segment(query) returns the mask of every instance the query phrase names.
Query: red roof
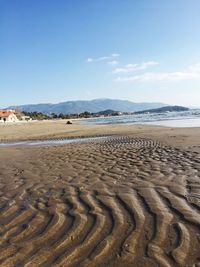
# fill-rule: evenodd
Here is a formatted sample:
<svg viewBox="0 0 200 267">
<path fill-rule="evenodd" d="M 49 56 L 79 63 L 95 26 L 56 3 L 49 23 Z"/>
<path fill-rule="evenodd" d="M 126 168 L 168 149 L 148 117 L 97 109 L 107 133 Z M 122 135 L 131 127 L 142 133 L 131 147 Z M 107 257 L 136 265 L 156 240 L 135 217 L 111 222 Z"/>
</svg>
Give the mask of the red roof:
<svg viewBox="0 0 200 267">
<path fill-rule="evenodd" d="M 8 115 L 14 114 L 14 111 L 10 110 L 0 110 L 0 116 L 1 118 L 4 117 L 6 118 L 10 116 Z"/>
</svg>

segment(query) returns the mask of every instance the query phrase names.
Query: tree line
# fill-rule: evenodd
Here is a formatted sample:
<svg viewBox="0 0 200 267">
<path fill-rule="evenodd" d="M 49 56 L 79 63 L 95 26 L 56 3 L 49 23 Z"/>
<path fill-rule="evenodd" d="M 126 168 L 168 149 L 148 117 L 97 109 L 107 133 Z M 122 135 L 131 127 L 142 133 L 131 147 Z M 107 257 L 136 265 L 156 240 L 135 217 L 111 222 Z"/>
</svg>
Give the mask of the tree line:
<svg viewBox="0 0 200 267">
<path fill-rule="evenodd" d="M 41 112 L 35 112 L 37 111 L 31 112 L 22 111 L 25 116 L 28 116 L 34 120 L 41 120 L 58 119 L 67 119 L 84 118 L 97 117 L 101 116 L 97 113 L 91 113 L 86 111 L 82 113 L 78 114 L 69 114 L 59 113 L 61 114 L 52 113 L 48 115 Z"/>
</svg>

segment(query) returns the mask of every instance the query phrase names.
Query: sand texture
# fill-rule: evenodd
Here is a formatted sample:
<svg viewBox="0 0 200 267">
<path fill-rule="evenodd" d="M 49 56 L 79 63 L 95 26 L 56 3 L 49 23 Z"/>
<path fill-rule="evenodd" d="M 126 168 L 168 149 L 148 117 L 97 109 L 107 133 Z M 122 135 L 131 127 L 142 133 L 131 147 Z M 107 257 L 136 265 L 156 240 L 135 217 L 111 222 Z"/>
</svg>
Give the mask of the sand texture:
<svg viewBox="0 0 200 267">
<path fill-rule="evenodd" d="M 72 125 L 66 125 L 66 120 L 56 120 L 54 121 L 44 121 L 30 122 L 18 124 L 0 124 L 0 141 L 25 140 L 36 140 L 75 137 L 85 136 L 108 135 L 125 135 L 130 134 L 136 138 L 150 138 L 156 141 L 160 141 L 170 145 L 176 146 L 178 148 L 194 151 L 200 152 L 200 128 L 173 128 L 156 126 L 144 125 L 129 125 L 125 124 L 105 125 L 80 125 L 78 121 L 74 121 Z"/>
<path fill-rule="evenodd" d="M 148 267 L 195 267 L 200 266 L 200 153 L 193 151 L 188 151 L 164 144 L 148 138 L 136 138 L 132 136 L 118 136 L 108 140 L 91 142 L 79 144 L 69 144 L 60 146 L 0 148 L 0 266 L 7 267 L 15 266 L 36 267 L 47 267 L 51 266 L 60 267 Z"/>
</svg>

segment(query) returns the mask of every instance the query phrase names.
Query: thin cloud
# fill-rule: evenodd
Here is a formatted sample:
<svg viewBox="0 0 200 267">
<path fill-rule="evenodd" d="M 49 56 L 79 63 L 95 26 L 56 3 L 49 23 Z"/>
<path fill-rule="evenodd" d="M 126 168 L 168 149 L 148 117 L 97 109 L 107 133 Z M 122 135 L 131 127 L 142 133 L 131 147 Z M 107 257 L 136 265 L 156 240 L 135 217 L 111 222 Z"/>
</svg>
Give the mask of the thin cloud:
<svg viewBox="0 0 200 267">
<path fill-rule="evenodd" d="M 109 65 L 114 66 L 119 64 L 119 62 L 115 60 L 107 62 Z"/>
<path fill-rule="evenodd" d="M 117 53 L 114 53 L 110 56 L 115 57 L 119 57 L 121 55 Z"/>
<path fill-rule="evenodd" d="M 120 57 L 120 54 L 114 53 L 108 56 L 103 56 L 96 58 L 90 58 L 92 57 L 87 58 L 86 62 L 89 63 L 95 62 L 99 62 L 104 61 L 111 62 L 115 60 L 116 60 L 116 58 Z"/>
<path fill-rule="evenodd" d="M 90 63 L 94 61 L 93 60 L 92 58 L 87 58 L 86 62 Z"/>
<path fill-rule="evenodd" d="M 130 76 L 126 77 L 117 77 L 115 80 L 115 81 L 120 82 L 132 82 L 136 81 L 141 82 L 173 82 L 177 81 L 196 80 L 200 80 L 200 65 L 198 62 L 198 64 L 191 66 L 186 70 L 185 71 L 167 72 L 149 72 L 139 75 Z"/>
<path fill-rule="evenodd" d="M 144 70 L 148 68 L 149 67 L 155 66 L 159 64 L 158 62 L 154 61 L 149 61 L 147 62 L 146 62 L 138 64 L 139 63 L 135 64 L 129 64 L 121 68 L 117 68 L 114 70 L 113 71 L 114 74 L 124 73 L 128 73 L 136 71 Z"/>
<path fill-rule="evenodd" d="M 193 72 L 200 72 L 200 63 L 197 63 L 197 64 L 190 66 L 189 65 L 189 69 Z"/>
<path fill-rule="evenodd" d="M 95 60 L 96 61 L 101 61 L 108 60 L 112 57 L 106 56 L 102 56 L 104 57 L 100 57 Z"/>
</svg>

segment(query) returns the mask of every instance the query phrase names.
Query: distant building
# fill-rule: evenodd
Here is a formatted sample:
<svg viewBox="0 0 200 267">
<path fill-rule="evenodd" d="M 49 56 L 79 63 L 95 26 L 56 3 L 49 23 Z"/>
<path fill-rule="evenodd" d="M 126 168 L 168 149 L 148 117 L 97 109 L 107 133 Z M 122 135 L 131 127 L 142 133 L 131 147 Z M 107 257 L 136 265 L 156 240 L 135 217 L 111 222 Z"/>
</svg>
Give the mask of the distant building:
<svg viewBox="0 0 200 267">
<path fill-rule="evenodd" d="M 21 115 L 21 120 L 24 121 L 31 121 L 33 119 L 29 116 L 27 116 L 23 115 L 22 117 Z"/>
<path fill-rule="evenodd" d="M 17 122 L 18 120 L 17 116 L 15 114 L 15 110 L 0 110 L 0 122 Z"/>
</svg>

